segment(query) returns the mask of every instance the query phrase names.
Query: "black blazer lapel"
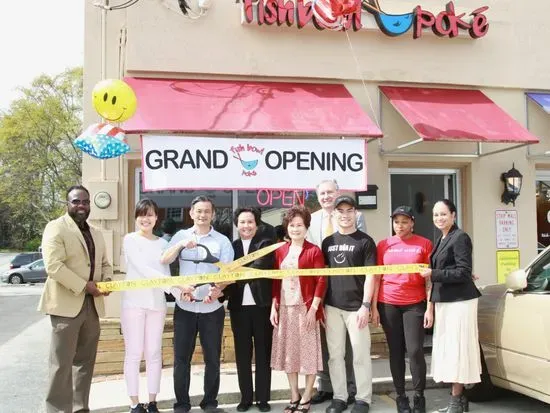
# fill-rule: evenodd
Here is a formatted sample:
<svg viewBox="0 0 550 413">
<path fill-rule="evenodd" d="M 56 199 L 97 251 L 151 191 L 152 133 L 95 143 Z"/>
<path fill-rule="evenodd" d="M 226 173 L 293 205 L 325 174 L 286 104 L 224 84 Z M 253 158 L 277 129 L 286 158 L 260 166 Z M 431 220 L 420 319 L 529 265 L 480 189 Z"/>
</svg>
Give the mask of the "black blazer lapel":
<svg viewBox="0 0 550 413">
<path fill-rule="evenodd" d="M 432 268 L 437 268 L 436 262 L 436 258 L 444 251 L 450 246 L 450 242 L 454 236 L 456 232 L 457 227 L 454 225 L 449 232 L 445 238 L 440 237 L 438 240 L 437 247 L 433 254 L 431 258 L 431 262 Z"/>
<path fill-rule="evenodd" d="M 260 244 L 261 239 L 258 235 L 258 233 L 256 233 L 252 239 L 250 244 L 248 253 L 251 253 L 257 251 L 258 247 L 259 242 Z"/>
<path fill-rule="evenodd" d="M 243 257 L 244 253 L 244 251 L 242 241 L 243 240 L 239 239 L 235 241 L 233 245 L 234 251 L 234 258 L 237 259 Z"/>
</svg>

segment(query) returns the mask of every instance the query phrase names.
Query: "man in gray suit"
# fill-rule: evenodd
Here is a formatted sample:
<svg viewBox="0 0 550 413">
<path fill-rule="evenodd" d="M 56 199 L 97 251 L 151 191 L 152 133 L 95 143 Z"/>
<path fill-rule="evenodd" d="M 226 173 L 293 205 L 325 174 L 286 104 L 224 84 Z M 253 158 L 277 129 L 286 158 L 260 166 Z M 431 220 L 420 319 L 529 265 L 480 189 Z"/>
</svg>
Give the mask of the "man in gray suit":
<svg viewBox="0 0 550 413">
<path fill-rule="evenodd" d="M 334 214 L 334 203 L 336 199 L 340 194 L 339 188 L 337 182 L 333 179 L 327 179 L 322 181 L 317 185 L 316 190 L 317 198 L 321 207 L 319 211 L 314 212 L 311 216 L 311 222 L 306 239 L 320 247 L 324 238 L 338 231 L 338 226 Z M 312 404 L 318 404 L 333 398 L 333 391 L 329 373 L 328 362 L 329 356 L 325 332 L 325 328 L 321 328 L 321 338 L 323 365 L 323 371 L 318 372 L 318 391 L 312 399 Z M 346 352 L 345 359 L 348 388 L 348 404 L 352 404 L 355 400 L 356 388 L 353 369 L 353 358 L 351 344 L 348 336 L 346 340 Z M 366 227 L 363 215 L 358 210 L 356 213 L 356 228 L 362 232 L 366 232 Z"/>
</svg>

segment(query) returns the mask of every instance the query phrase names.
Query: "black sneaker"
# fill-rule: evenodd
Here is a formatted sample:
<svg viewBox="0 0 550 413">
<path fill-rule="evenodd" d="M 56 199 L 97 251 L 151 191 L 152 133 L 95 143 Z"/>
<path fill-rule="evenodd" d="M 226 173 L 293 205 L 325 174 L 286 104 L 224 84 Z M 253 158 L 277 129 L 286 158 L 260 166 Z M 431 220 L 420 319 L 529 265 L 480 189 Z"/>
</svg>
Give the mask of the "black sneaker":
<svg viewBox="0 0 550 413">
<path fill-rule="evenodd" d="M 341 413 L 348 408 L 347 403 L 341 400 L 337 399 L 333 399 L 330 405 L 326 408 L 325 412 L 328 413 Z"/>
<path fill-rule="evenodd" d="M 415 394 L 413 401 L 413 413 L 426 413 L 426 401 L 424 396 L 416 395 Z"/>
<path fill-rule="evenodd" d="M 360 400 L 356 400 L 356 401 L 351 411 L 351 413 L 368 413 L 370 408 L 369 402 L 368 404 L 367 402 Z"/>
<path fill-rule="evenodd" d="M 136 407 L 132 408 L 130 408 L 130 413 L 147 413 L 147 411 L 142 403 L 139 403 Z"/>
<path fill-rule="evenodd" d="M 156 401 L 152 401 L 147 404 L 147 413 L 159 413 L 159 410 L 158 410 Z"/>
<path fill-rule="evenodd" d="M 396 400 L 397 412 L 398 413 L 411 413 L 411 410 L 409 402 L 409 398 L 405 395 L 400 395 L 402 396 L 397 396 Z"/>
</svg>

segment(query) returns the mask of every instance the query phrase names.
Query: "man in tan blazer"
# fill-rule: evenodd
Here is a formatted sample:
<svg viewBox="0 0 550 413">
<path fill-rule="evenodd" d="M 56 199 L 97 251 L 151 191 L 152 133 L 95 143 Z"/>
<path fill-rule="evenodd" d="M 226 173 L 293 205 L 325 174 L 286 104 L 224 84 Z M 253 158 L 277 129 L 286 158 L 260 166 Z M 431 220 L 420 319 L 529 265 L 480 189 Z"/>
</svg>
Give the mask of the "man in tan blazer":
<svg viewBox="0 0 550 413">
<path fill-rule="evenodd" d="M 50 358 L 50 381 L 46 401 L 46 409 L 48 413 L 80 413 L 89 412 L 88 402 L 100 331 L 99 317 L 104 315 L 103 295 L 96 286 L 96 282 L 108 279 L 112 276 L 112 268 L 107 260 L 104 240 L 101 233 L 88 225 L 86 221 L 90 212 L 90 199 L 88 190 L 82 186 L 72 186 L 67 193 L 67 213 L 59 218 L 48 223 L 43 233 L 42 246 L 43 256 L 48 277 L 37 309 L 51 316 L 52 332 Z M 73 370 L 75 374 L 73 389 Z"/>
</svg>

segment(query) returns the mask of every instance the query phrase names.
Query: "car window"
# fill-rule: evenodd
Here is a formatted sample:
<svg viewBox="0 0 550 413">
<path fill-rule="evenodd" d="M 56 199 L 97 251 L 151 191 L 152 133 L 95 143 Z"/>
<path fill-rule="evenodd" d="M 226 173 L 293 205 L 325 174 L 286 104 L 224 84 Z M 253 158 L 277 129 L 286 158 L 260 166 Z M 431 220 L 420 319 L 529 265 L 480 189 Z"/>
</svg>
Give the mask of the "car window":
<svg viewBox="0 0 550 413">
<path fill-rule="evenodd" d="M 550 252 L 548 252 L 535 263 L 529 272 L 526 291 L 550 291 Z"/>
<path fill-rule="evenodd" d="M 44 269 L 44 265 L 43 260 L 39 260 L 39 261 L 34 262 L 32 266 L 33 269 Z"/>
</svg>

